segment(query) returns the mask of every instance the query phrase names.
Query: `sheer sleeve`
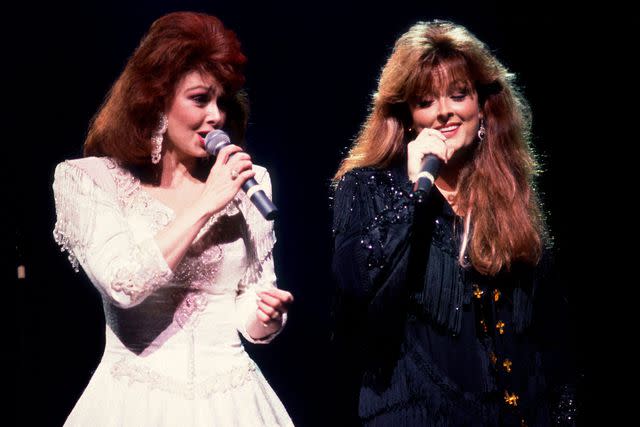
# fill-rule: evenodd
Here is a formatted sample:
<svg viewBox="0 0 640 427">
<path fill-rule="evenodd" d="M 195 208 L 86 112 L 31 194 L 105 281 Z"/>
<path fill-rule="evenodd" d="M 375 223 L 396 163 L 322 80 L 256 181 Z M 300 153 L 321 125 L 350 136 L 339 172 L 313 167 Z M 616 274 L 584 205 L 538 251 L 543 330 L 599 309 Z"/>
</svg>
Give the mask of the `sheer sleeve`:
<svg viewBox="0 0 640 427">
<path fill-rule="evenodd" d="M 266 220 L 248 198 L 244 198 L 242 210 L 245 216 L 248 230 L 248 258 L 249 262 L 246 273 L 239 283 L 236 299 L 236 318 L 237 328 L 244 338 L 250 342 L 258 344 L 267 344 L 276 337 L 281 331 L 287 320 L 287 314 L 283 314 L 282 326 L 278 331 L 266 337 L 259 339 L 252 338 L 247 331 L 247 323 L 256 316 L 258 298 L 257 293 L 263 290 L 277 287 L 277 280 L 275 272 L 273 257 L 273 250 L 276 240 L 272 221 Z M 272 194 L 270 176 L 266 169 L 254 164 L 256 172 L 256 180 L 271 200 Z"/>
<path fill-rule="evenodd" d="M 125 219 L 118 199 L 116 185 L 101 159 L 91 158 L 78 161 L 60 163 L 56 168 L 53 186 L 57 218 L 53 237 L 69 255 L 70 260 L 77 272 L 80 264 L 95 287 L 114 304 L 123 308 L 133 307 L 143 301 L 152 291 L 168 282 L 172 274 L 153 237 L 137 243 L 129 226 Z"/>
</svg>

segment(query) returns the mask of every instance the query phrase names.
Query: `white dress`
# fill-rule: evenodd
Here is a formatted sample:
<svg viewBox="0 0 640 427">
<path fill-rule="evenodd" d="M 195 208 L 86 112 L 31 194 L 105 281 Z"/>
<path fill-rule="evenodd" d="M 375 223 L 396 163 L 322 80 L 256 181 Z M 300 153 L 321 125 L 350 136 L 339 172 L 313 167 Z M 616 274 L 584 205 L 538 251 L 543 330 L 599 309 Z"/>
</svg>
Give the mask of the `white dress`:
<svg viewBox="0 0 640 427">
<path fill-rule="evenodd" d="M 78 271 L 78 263 L 101 294 L 106 321 L 106 342 L 104 354 L 90 382 L 68 418 L 64 426 L 179 426 L 293 426 L 284 407 L 243 347 L 238 332 L 251 342 L 269 342 L 276 334 L 259 341 L 253 340 L 246 331 L 247 321 L 256 314 L 257 291 L 276 285 L 272 254 L 275 239 L 272 223 L 263 218 L 242 192 L 223 211 L 213 216 L 201 230 L 183 259 L 172 273 L 154 240 L 154 235 L 174 218 L 174 212 L 144 190 L 137 179 L 110 159 L 93 157 L 63 162 L 57 166 L 53 185 L 57 216 L 54 236 Z M 271 190 L 268 171 L 254 164 L 257 179 L 270 196 Z"/>
</svg>

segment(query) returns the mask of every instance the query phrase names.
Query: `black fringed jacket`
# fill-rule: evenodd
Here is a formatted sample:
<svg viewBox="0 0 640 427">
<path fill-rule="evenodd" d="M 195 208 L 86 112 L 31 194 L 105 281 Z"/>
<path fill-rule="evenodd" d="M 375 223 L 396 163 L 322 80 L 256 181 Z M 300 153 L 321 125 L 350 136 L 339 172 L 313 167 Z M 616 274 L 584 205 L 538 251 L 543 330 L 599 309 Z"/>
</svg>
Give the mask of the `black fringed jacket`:
<svg viewBox="0 0 640 427">
<path fill-rule="evenodd" d="M 573 381 L 567 349 L 567 302 L 555 285 L 551 272 L 548 251 L 536 268 L 520 266 L 494 277 L 481 276 L 471 268 L 462 268 L 458 262 L 462 225 L 438 191 L 433 191 L 426 203 L 416 204 L 403 168 L 384 170 L 365 168 L 348 172 L 338 183 L 334 197 L 334 246 L 333 271 L 339 286 L 340 303 L 337 312 L 336 340 L 341 351 L 345 378 L 341 390 L 348 403 L 350 393 L 357 394 L 359 386 L 358 416 L 362 423 L 374 425 L 489 425 L 548 425 L 572 421 L 575 417 L 575 406 L 570 389 L 562 385 Z"/>
</svg>

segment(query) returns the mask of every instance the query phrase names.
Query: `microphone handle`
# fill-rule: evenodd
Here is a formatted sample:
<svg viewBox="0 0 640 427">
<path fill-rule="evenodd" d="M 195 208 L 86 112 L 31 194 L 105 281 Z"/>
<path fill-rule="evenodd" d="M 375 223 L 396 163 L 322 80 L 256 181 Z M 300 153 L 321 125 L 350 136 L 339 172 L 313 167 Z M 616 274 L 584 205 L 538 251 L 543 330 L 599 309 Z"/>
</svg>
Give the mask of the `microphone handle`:
<svg viewBox="0 0 640 427">
<path fill-rule="evenodd" d="M 423 162 L 422 168 L 415 185 L 415 192 L 419 203 L 425 201 L 428 197 L 436 179 L 442 162 L 438 157 L 432 154 L 428 154 L 425 158 Z"/>
<path fill-rule="evenodd" d="M 243 183 L 242 188 L 247 195 L 266 220 L 274 220 L 278 214 L 278 210 L 262 189 L 254 178 L 251 178 Z"/>
</svg>

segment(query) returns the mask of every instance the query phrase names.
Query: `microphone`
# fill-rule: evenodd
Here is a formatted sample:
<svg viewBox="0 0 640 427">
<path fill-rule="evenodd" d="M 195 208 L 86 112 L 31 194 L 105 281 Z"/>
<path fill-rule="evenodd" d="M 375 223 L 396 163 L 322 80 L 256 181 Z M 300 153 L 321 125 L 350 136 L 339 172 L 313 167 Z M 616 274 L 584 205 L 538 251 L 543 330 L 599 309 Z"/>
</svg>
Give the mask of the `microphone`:
<svg viewBox="0 0 640 427">
<path fill-rule="evenodd" d="M 442 164 L 442 160 L 433 154 L 429 154 L 424 157 L 421 172 L 418 174 L 418 178 L 415 184 L 415 191 L 418 203 L 424 202 L 428 197 L 436 179 L 440 168 Z"/>
<path fill-rule="evenodd" d="M 243 183 L 242 189 L 266 220 L 273 220 L 276 218 L 278 211 L 276 207 L 268 197 L 260 185 L 253 177 Z M 223 130 L 215 129 L 207 134 L 205 138 L 205 150 L 213 156 L 217 156 L 221 149 L 231 144 L 229 136 Z"/>
</svg>

